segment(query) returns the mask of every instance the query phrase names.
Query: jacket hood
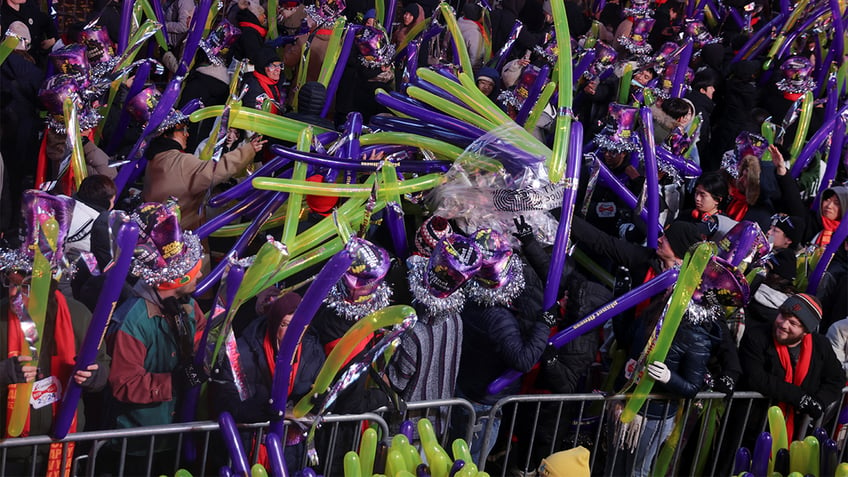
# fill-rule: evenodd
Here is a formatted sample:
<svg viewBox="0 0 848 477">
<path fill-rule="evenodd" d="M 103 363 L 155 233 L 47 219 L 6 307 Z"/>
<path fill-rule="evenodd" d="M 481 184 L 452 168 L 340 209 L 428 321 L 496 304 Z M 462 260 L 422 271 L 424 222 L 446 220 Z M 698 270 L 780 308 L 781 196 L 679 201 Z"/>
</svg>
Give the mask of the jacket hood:
<svg viewBox="0 0 848 477">
<path fill-rule="evenodd" d="M 307 82 L 300 90 L 298 94 L 298 112 L 302 115 L 320 115 L 324 105 L 326 97 L 326 88 L 320 82 Z"/>
<path fill-rule="evenodd" d="M 835 194 L 837 198 L 840 205 L 842 216 L 840 219 L 845 217 L 848 212 L 848 186 L 836 186 L 825 190 L 821 196 L 823 201 L 824 197 L 828 197 L 832 194 Z M 819 217 L 821 217 L 820 207 L 819 209 Z"/>
</svg>

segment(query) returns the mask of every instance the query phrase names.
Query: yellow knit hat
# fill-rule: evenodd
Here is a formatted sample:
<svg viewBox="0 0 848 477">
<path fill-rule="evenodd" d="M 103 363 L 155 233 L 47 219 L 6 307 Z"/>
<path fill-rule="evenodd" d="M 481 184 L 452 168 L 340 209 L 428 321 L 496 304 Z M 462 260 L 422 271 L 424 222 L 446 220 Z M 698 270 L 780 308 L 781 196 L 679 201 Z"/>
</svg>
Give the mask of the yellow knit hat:
<svg viewBox="0 0 848 477">
<path fill-rule="evenodd" d="M 539 470 L 540 477 L 590 477 L 591 473 L 589 464 L 590 460 L 590 451 L 582 446 L 555 453 L 542 460 Z"/>
</svg>

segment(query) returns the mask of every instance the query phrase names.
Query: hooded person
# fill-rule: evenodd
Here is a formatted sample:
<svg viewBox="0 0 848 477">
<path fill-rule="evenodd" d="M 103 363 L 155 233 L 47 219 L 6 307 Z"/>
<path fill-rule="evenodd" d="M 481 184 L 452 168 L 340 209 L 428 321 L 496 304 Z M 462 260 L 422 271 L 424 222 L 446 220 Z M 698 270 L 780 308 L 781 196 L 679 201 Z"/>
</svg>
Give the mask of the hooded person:
<svg viewBox="0 0 848 477">
<path fill-rule="evenodd" d="M 33 383 L 33 398 L 21 437 L 50 434 L 62 396 L 56 389 L 61 389 L 72 377 L 86 393 L 104 389 L 109 371 L 109 358 L 104 349 L 99 351 L 95 362 L 85 370 L 73 371 L 80 348 L 92 317 L 88 309 L 81 303 L 58 291 L 57 279 L 69 271 L 63 262 L 64 244 L 70 228 L 72 202 L 69 198 L 53 196 L 41 191 L 27 190 L 23 196 L 24 241 L 17 250 L 0 250 L 0 278 L 9 295 L 0 299 L 0 395 L 7 404 L 0 420 L 0 424 L 6 429 L 20 383 Z M 10 449 L 6 458 L 6 474 L 34 473 L 48 476 L 48 468 L 57 469 L 70 462 L 73 448 L 64 452 L 62 446 L 57 444 L 36 449 L 28 448 Z M 32 277 L 36 250 L 47 259 L 49 284 L 44 297 L 37 297 L 47 301 L 43 327 L 33 335 L 34 323 L 27 310 L 36 293 Z M 51 218 L 58 224 L 57 246 L 54 250 L 41 239 L 42 229 Z M 85 430 L 85 415 L 81 399 L 70 433 Z"/>
<path fill-rule="evenodd" d="M 499 93 L 500 95 L 500 76 L 495 68 L 485 66 L 480 68 L 476 75 L 477 88 L 492 101 L 496 103 Z"/>
<path fill-rule="evenodd" d="M 779 186 L 784 203 L 784 211 L 790 215 L 803 217 L 805 233 L 802 241 L 821 247 L 825 247 L 829 244 L 834 233 L 848 211 L 848 186 L 842 185 L 837 185 L 824 190 L 815 200 L 818 206 L 815 210 L 810 210 L 803 202 L 797 183 L 788 172 L 784 158 L 776 147 L 770 147 L 769 151 L 772 155 Z"/>
<path fill-rule="evenodd" d="M 401 14 L 401 26 L 393 31 L 391 40 L 393 45 L 396 47 L 405 40 L 415 26 L 417 24 L 425 20 L 425 12 L 419 3 L 411 2 L 406 4 Z"/>
<path fill-rule="evenodd" d="M 334 130 L 334 124 L 320 115 L 326 100 L 327 93 L 326 88 L 322 83 L 316 81 L 312 81 L 304 84 L 298 92 L 298 97 L 297 110 L 285 114 L 284 116 L 289 118 L 330 130 Z"/>
<path fill-rule="evenodd" d="M 157 131 L 158 136 L 152 140 L 146 152 L 149 159 L 144 176 L 144 187 L 142 193 L 144 200 L 164 202 L 172 198 L 177 199 L 182 212 L 180 220 L 181 228 L 194 229 L 200 226 L 204 219 L 202 209 L 204 196 L 212 187 L 223 182 L 239 173 L 252 162 L 257 152 L 261 151 L 265 143 L 260 135 L 255 136 L 248 142 L 233 151 L 221 155 L 218 161 L 205 161 L 185 150 L 189 136 L 186 125 L 187 117 L 177 110 L 173 110 Z M 131 116 L 141 123 L 146 123 L 161 94 L 156 88 L 151 86 L 143 90 L 129 101 L 128 108 Z"/>
</svg>

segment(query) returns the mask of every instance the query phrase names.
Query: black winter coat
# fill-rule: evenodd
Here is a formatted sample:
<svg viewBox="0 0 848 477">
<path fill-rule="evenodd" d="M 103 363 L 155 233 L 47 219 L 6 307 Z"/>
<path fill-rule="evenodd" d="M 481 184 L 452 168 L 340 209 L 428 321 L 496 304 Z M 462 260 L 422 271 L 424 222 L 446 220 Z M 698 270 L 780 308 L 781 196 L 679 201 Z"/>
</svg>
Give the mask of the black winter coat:
<svg viewBox="0 0 848 477">
<path fill-rule="evenodd" d="M 805 379 L 800 386 L 785 382 L 785 371 L 781 364 L 773 339 L 773 332 L 771 328 L 753 328 L 748 330 L 744 336 L 739 349 L 743 370 L 743 380 L 745 388 L 761 393 L 770 398 L 797 407 L 805 393 L 814 397 L 825 407 L 839 399 L 845 380 L 844 372 L 834 353 L 829 341 L 824 335 L 813 333 L 813 348 L 810 366 Z"/>
<path fill-rule="evenodd" d="M 502 396 L 517 391 L 517 383 L 503 391 L 503 394 L 488 396 L 487 387 L 491 381 L 507 370 L 512 369 L 522 372 L 528 372 L 538 361 L 545 349 L 550 329 L 541 322 L 520 320 L 508 309 L 501 307 L 484 308 L 472 302 L 468 302 L 462 312 L 463 328 L 462 352 L 457 382 L 457 386 L 465 397 L 473 401 L 485 404 L 493 404 Z"/>
</svg>

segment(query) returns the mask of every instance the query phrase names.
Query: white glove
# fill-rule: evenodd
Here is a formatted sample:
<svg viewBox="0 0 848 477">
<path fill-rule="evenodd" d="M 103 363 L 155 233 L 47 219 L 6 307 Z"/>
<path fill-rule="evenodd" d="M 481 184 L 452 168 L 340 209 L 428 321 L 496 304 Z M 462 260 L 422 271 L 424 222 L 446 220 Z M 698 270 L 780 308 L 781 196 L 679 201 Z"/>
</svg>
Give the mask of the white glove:
<svg viewBox="0 0 848 477">
<path fill-rule="evenodd" d="M 653 363 L 649 364 L 647 369 L 648 375 L 656 381 L 663 383 L 668 383 L 671 378 L 671 372 L 668 368 L 666 364 L 660 361 L 654 361 Z"/>
</svg>

